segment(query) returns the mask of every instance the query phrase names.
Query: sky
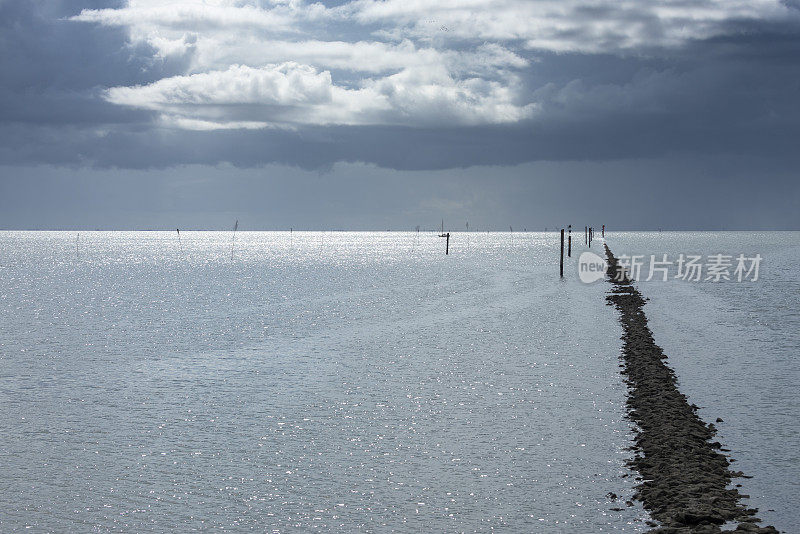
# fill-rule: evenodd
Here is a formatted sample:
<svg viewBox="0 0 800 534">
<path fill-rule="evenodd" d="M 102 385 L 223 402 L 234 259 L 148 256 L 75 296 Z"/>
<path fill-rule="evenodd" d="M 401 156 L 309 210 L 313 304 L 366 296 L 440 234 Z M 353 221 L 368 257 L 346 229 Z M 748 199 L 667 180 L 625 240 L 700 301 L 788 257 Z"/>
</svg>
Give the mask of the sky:
<svg viewBox="0 0 800 534">
<path fill-rule="evenodd" d="M 319 2 L 286 0 L 0 0 L 0 229 L 223 229 L 239 219 L 241 229 L 314 229 L 403 230 L 438 227 L 442 218 L 449 229 L 526 229 L 592 225 L 620 229 L 800 229 L 800 0 L 364 0 Z"/>
</svg>

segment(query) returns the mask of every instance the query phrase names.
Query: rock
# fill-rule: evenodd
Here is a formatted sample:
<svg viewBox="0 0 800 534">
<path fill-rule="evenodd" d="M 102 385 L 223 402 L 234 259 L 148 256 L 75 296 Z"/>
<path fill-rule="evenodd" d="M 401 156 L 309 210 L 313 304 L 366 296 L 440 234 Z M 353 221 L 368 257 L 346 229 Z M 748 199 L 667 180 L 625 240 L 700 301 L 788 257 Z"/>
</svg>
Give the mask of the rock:
<svg viewBox="0 0 800 534">
<path fill-rule="evenodd" d="M 678 522 L 684 525 L 697 525 L 703 523 L 709 523 L 719 525 L 725 522 L 723 517 L 718 513 L 709 509 L 707 510 L 687 510 L 679 512 L 673 518 Z"/>
<path fill-rule="evenodd" d="M 762 529 L 756 524 L 747 522 L 749 523 L 740 523 L 736 528 L 735 532 L 758 532 Z"/>
</svg>

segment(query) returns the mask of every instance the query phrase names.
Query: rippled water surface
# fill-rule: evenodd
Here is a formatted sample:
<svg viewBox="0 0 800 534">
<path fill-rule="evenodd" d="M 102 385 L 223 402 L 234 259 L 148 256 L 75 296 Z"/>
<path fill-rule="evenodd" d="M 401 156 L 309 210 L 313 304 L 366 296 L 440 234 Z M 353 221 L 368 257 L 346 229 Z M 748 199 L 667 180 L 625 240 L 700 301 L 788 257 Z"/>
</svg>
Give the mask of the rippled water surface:
<svg viewBox="0 0 800 534">
<path fill-rule="evenodd" d="M 431 233 L 237 233 L 232 255 L 231 233 L 176 233 L 128 232 L 2 232 L 0 242 L 0 529 L 62 532 L 179 530 L 462 531 L 575 532 L 642 531 L 646 516 L 639 505 L 628 507 L 633 478 L 625 467 L 632 432 L 624 414 L 625 387 L 618 374 L 619 328 L 615 311 L 603 302 L 607 284 L 581 285 L 570 259 L 565 282 L 557 278 L 557 242 L 554 234 L 455 234 L 446 258 L 442 240 Z"/>
</svg>

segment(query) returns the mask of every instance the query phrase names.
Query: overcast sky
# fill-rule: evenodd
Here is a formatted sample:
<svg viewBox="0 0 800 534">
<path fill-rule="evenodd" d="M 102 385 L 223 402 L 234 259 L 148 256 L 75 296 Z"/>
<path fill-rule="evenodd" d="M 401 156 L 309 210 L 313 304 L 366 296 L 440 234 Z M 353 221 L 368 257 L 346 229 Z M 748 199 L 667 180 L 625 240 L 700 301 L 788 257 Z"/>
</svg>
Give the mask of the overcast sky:
<svg viewBox="0 0 800 534">
<path fill-rule="evenodd" d="M 631 229 L 800 229 L 800 2 L 785 0 L 368 0 L 313 2 L 284 0 L 0 0 L 0 228 L 227 228 L 238 218 L 242 228 L 406 229 L 437 226 L 442 217 L 450 228 L 529 228 L 592 224 Z"/>
</svg>

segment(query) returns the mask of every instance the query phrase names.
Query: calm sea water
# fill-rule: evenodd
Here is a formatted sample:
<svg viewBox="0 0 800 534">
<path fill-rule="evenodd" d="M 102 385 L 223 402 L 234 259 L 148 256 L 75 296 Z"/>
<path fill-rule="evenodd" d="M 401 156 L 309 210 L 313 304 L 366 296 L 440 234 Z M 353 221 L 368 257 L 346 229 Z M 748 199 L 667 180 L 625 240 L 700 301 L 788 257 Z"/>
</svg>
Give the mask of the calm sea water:
<svg viewBox="0 0 800 534">
<path fill-rule="evenodd" d="M 615 310 L 603 302 L 608 283 L 580 284 L 574 258 L 567 262 L 565 281 L 557 280 L 557 237 L 542 233 L 455 234 L 446 258 L 442 239 L 430 233 L 237 233 L 233 248 L 230 233 L 195 232 L 129 232 L 39 232 L 0 232 L 0 529 L 65 532 L 197 530 L 456 531 L 592 532 L 645 530 L 646 514 L 639 505 L 627 506 L 634 478 L 625 466 L 632 433 L 624 414 L 625 388 L 618 373 L 619 327 Z M 753 479 L 742 481 L 765 518 L 784 528 L 798 523 L 789 502 L 796 501 L 798 435 L 796 382 L 798 234 L 747 234 L 739 239 L 765 255 L 761 284 L 642 283 L 654 332 L 678 371 L 685 391 L 712 416 L 722 416 L 721 438 Z M 706 247 L 715 234 L 671 235 L 630 234 L 608 237 L 613 249 Z"/>
</svg>

